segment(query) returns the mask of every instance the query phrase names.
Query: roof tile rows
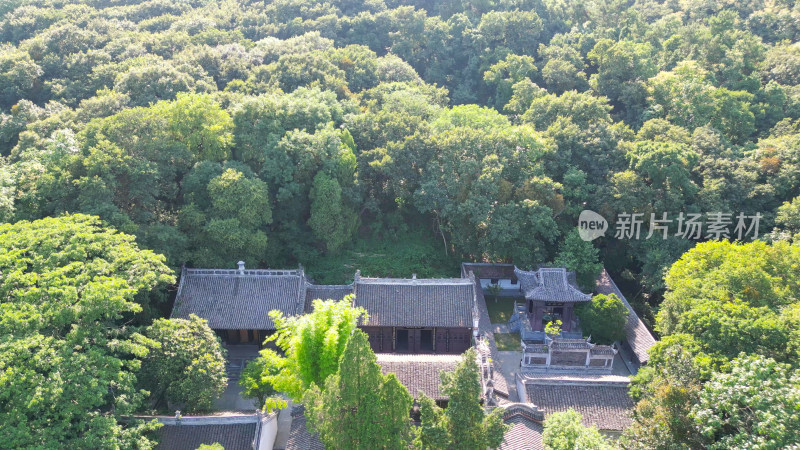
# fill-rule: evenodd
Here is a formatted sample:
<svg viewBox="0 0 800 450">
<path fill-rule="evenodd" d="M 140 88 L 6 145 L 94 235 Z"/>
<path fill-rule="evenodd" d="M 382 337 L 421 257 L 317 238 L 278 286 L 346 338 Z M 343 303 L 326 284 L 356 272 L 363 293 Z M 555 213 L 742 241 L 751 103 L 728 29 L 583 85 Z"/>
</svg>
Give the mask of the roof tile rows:
<svg viewBox="0 0 800 450">
<path fill-rule="evenodd" d="M 289 435 L 285 450 L 325 450 L 325 446 L 319 439 L 318 435 L 309 431 L 307 427 L 307 421 L 304 414 L 305 408 L 301 405 L 293 407 L 291 414 L 292 416 L 292 421 Z"/>
<path fill-rule="evenodd" d="M 502 450 L 543 450 L 544 446 L 542 440 L 543 429 L 542 425 L 528 418 L 521 415 L 515 415 L 505 420 L 505 423 L 512 427 L 505 433 L 503 442 L 498 449 Z"/>
<path fill-rule="evenodd" d="M 472 328 L 476 289 L 471 279 L 411 279 L 361 278 L 357 274 L 354 288 L 355 298 L 354 305 L 364 307 L 369 313 L 368 325 L 374 326 L 448 327 Z"/>
<path fill-rule="evenodd" d="M 251 423 L 206 425 L 164 425 L 158 430 L 159 442 L 157 449 L 164 450 L 172 450 L 195 449 L 204 444 L 220 443 L 227 450 L 250 450 L 254 441 L 257 425 L 256 421 Z"/>
<path fill-rule="evenodd" d="M 570 282 L 568 272 L 563 268 L 541 268 L 536 271 L 525 271 L 515 268 L 515 273 L 520 281 L 522 291 L 525 293 L 526 299 L 539 301 L 560 302 L 586 302 L 591 300 L 591 295 L 582 292 Z"/>
<path fill-rule="evenodd" d="M 440 372 L 454 371 L 462 355 L 412 355 L 390 354 L 376 354 L 378 363 L 384 374 L 395 373 L 398 379 L 409 391 L 414 398 L 419 398 L 420 391 L 435 400 L 444 400 L 449 397 L 440 390 Z"/>
<path fill-rule="evenodd" d="M 353 289 L 352 285 L 314 285 L 307 282 L 306 289 L 304 313 L 309 313 L 313 311 L 312 302 L 317 299 L 326 300 L 332 300 L 339 301 L 348 295 L 353 294 Z"/>
<path fill-rule="evenodd" d="M 191 313 L 208 320 L 211 329 L 239 329 L 272 330 L 276 327 L 268 314 L 270 310 L 279 310 L 286 315 L 302 314 L 305 303 L 305 279 L 302 271 L 289 271 L 251 270 L 244 273 L 234 270 L 184 269 L 172 314 L 172 318 L 188 318 Z"/>
<path fill-rule="evenodd" d="M 648 351 L 655 344 L 656 340 L 638 316 L 605 269 L 598 278 L 596 290 L 600 294 L 608 295 L 614 294 L 621 299 L 629 311 L 625 329 L 627 341 L 640 363 L 645 364 L 649 359 Z"/>
<path fill-rule="evenodd" d="M 554 384 L 526 384 L 528 400 L 548 415 L 552 413 L 566 411 L 571 408 L 582 414 L 585 426 L 596 425 L 600 430 L 621 431 L 631 425 L 632 421 L 631 414 L 634 404 L 628 393 L 628 387 L 599 383 L 592 385 Z"/>
</svg>

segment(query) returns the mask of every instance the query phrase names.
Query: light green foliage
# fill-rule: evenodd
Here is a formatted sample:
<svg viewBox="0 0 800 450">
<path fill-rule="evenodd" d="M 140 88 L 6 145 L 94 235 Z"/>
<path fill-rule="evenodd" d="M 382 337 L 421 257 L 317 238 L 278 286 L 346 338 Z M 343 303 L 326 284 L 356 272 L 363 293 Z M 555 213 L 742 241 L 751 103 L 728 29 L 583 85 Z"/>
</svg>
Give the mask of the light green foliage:
<svg viewBox="0 0 800 450">
<path fill-rule="evenodd" d="M 786 364 L 780 364 L 769 358 L 743 355 L 732 361 L 730 372 L 716 374 L 703 387 L 698 404 L 692 409 L 692 415 L 707 442 L 707 448 L 717 449 L 740 448 L 784 448 L 800 441 L 800 375 Z"/>
<path fill-rule="evenodd" d="M 215 443 L 210 445 L 206 444 L 203 444 L 195 450 L 224 450 L 224 448 L 221 444 L 217 443 Z"/>
<path fill-rule="evenodd" d="M 480 107 L 476 105 L 461 105 L 442 112 L 438 119 L 432 123 L 434 130 L 439 132 L 468 127 L 472 129 L 493 130 L 508 128 L 511 124 L 507 118 L 493 109 Z"/>
<path fill-rule="evenodd" d="M 563 323 L 561 320 L 555 320 L 548 322 L 545 326 L 545 331 L 548 335 L 553 336 L 559 336 L 562 331 L 562 327 Z"/>
<path fill-rule="evenodd" d="M 773 231 L 774 238 L 779 239 L 790 239 L 797 242 L 800 238 L 800 197 L 796 197 L 790 201 L 786 202 L 779 207 L 777 211 L 776 223 L 776 227 Z"/>
<path fill-rule="evenodd" d="M 349 338 L 338 366 L 338 371 L 326 379 L 323 391 L 314 383 L 304 396 L 310 428 L 319 434 L 322 441 L 329 448 L 367 449 L 399 449 L 408 448 L 410 437 L 410 423 L 409 413 L 412 403 L 412 397 L 394 374 L 383 375 L 369 344 L 367 334 L 357 329 Z"/>
<path fill-rule="evenodd" d="M 782 317 L 782 312 L 789 306 L 796 303 L 799 277 L 797 263 L 800 249 L 785 242 L 776 242 L 771 245 L 760 242 L 738 244 L 723 242 L 703 242 L 685 254 L 667 273 L 666 280 L 668 289 L 662 308 L 657 317 L 657 328 L 664 334 L 686 333 L 694 336 L 704 351 L 721 362 L 735 357 L 741 352 L 760 354 L 783 361 L 787 358 L 787 350 L 791 337 Z"/>
<path fill-rule="evenodd" d="M 30 56 L 27 52 L 20 51 L 12 46 L 8 45 L 3 45 L 0 49 L 0 93 L 0 102 L 4 107 L 8 107 L 14 104 L 19 100 L 27 97 L 32 94 L 37 83 L 40 83 L 39 77 L 43 76 L 43 70 Z"/>
<path fill-rule="evenodd" d="M 267 375 L 267 381 L 277 391 L 286 393 L 296 400 L 300 400 L 306 391 L 313 385 L 326 387 L 325 380 L 336 372 L 345 346 L 359 319 L 366 320 L 366 311 L 362 308 L 355 308 L 351 306 L 352 297 L 347 297 L 339 302 L 317 299 L 313 300 L 313 312 L 299 317 L 283 317 L 279 311 L 270 311 L 270 317 L 274 320 L 277 332 L 268 339 L 275 342 L 285 352 L 285 361 L 280 361 L 273 357 L 265 366 L 265 371 L 273 371 L 276 366 L 281 367 L 280 373 L 273 377 Z"/>
<path fill-rule="evenodd" d="M 582 423 L 582 415 L 571 409 L 564 412 L 559 412 L 550 414 L 543 423 L 544 431 L 542 435 L 542 439 L 545 449 L 550 450 L 608 450 L 616 448 L 602 436 L 596 427 L 585 427 Z"/>
<path fill-rule="evenodd" d="M 255 264 L 264 260 L 268 240 L 265 230 L 266 226 L 272 222 L 272 212 L 267 184 L 256 177 L 248 176 L 233 168 L 229 168 L 217 176 L 209 180 L 207 186 L 202 186 L 202 175 L 198 180 L 197 190 L 191 193 L 202 206 L 207 198 L 207 206 L 204 208 L 192 202 L 181 210 L 179 224 L 192 240 L 196 249 L 189 257 L 198 266 L 211 266 L 213 261 L 225 261 L 224 266 L 231 266 L 240 260 Z M 213 167 L 199 167 L 213 173 Z"/>
<path fill-rule="evenodd" d="M 701 446 L 703 440 L 690 413 L 693 406 L 697 403 L 702 384 L 710 375 L 710 359 L 702 353 L 693 338 L 687 335 L 672 335 L 657 343 L 649 351 L 650 359 L 647 366 L 641 368 L 631 381 L 631 395 L 637 402 L 635 409 L 635 422 L 625 433 L 622 439 L 624 446 L 636 449 L 659 448 L 668 448 L 674 445 L 681 445 L 693 448 Z"/>
<path fill-rule="evenodd" d="M 139 380 L 141 388 L 150 391 L 152 406 L 158 410 L 172 410 L 168 406 L 177 405 L 181 410 L 192 412 L 209 410 L 215 400 L 221 396 L 227 386 L 225 352 L 218 337 L 207 325 L 207 321 L 193 315 L 188 319 L 158 319 L 144 330 L 144 335 L 153 342 L 147 356 L 142 362 Z"/>
<path fill-rule="evenodd" d="M 597 67 L 597 73 L 590 77 L 590 84 L 595 91 L 609 98 L 612 104 L 624 110 L 621 115 L 630 123 L 636 123 L 640 118 L 643 112 L 647 95 L 645 81 L 654 75 L 657 69 L 652 57 L 654 50 L 650 43 L 638 43 L 626 40 L 620 40 L 616 42 L 610 39 L 601 39 L 587 55 L 588 59 Z"/>
<path fill-rule="evenodd" d="M 579 305 L 576 309 L 576 313 L 581 321 L 581 327 L 584 335 L 591 336 L 593 342 L 599 344 L 611 344 L 617 341 L 621 341 L 625 336 L 625 332 L 624 327 L 627 320 L 628 310 L 622 301 L 615 294 L 605 295 L 600 294 L 593 297 L 591 302 Z"/>
<path fill-rule="evenodd" d="M 533 57 L 510 54 L 506 58 L 490 67 L 484 74 L 484 80 L 487 84 L 495 86 L 496 90 L 495 99 L 495 106 L 499 111 L 505 106 L 512 97 L 514 85 L 524 80 L 531 80 L 537 72 Z"/>
<path fill-rule="evenodd" d="M 137 247 L 132 237 L 102 227 L 98 218 L 76 215 L 0 225 L 0 271 L 4 274 L 0 283 L 3 299 L 0 308 L 0 441 L 23 447 L 153 447 L 143 433 L 156 427 L 135 422 L 125 424 L 117 418 L 136 412 L 145 394 L 136 389 L 136 373 L 140 359 L 148 353 L 148 339 L 122 326 L 134 313 L 141 312 L 151 289 L 175 282 L 171 272 L 164 264 L 163 257 Z"/>
<path fill-rule="evenodd" d="M 229 157 L 232 136 L 233 122 L 229 114 L 221 108 L 219 104 L 212 99 L 210 95 L 179 93 L 175 102 L 169 104 L 171 130 L 176 136 L 179 141 L 184 143 L 193 155 L 199 160 L 222 161 Z"/>
<path fill-rule="evenodd" d="M 474 349 L 469 349 L 463 354 L 462 359 L 453 372 L 444 372 L 440 373 L 442 392 L 449 396 L 448 407 L 443 411 L 434 404 L 432 400 L 423 394 L 420 399 L 422 425 L 414 431 L 416 435 L 414 441 L 415 448 L 435 449 L 456 448 L 497 448 L 502 443 L 504 434 L 508 427 L 502 420 L 503 408 L 495 408 L 487 415 L 481 405 L 481 386 L 477 355 Z"/>
<path fill-rule="evenodd" d="M 602 269 L 602 265 L 599 261 L 599 253 L 592 243 L 581 239 L 576 230 L 566 235 L 566 236 L 560 247 L 560 250 L 553 263 L 558 266 L 563 267 L 570 271 L 575 271 L 578 284 L 586 292 L 591 292 L 594 288 L 595 282 Z"/>
<path fill-rule="evenodd" d="M 248 362 L 243 370 L 238 384 L 242 387 L 242 396 L 246 398 L 252 398 L 256 399 L 259 405 L 263 405 L 268 397 L 277 393 L 274 386 L 276 378 L 284 368 L 287 360 L 272 349 L 264 349 L 259 352 L 258 357 Z"/>
</svg>

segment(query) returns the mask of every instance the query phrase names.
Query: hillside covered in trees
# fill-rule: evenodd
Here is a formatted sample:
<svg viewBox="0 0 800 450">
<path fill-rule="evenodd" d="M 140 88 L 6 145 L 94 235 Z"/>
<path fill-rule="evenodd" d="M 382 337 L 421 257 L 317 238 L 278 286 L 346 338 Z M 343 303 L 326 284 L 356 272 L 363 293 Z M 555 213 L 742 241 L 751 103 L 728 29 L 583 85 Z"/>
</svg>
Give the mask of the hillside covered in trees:
<svg viewBox="0 0 800 450">
<path fill-rule="evenodd" d="M 314 2 L 306 0 L 248 1 L 10 1 L 0 4 L 0 215 L 4 221 L 33 220 L 66 212 L 94 214 L 121 231 L 135 235 L 139 245 L 167 256 L 168 265 L 231 267 L 241 258 L 251 266 L 287 267 L 301 262 L 320 282 L 343 282 L 357 266 L 376 275 L 449 275 L 459 259 L 510 261 L 522 266 L 551 261 L 589 245 L 567 238 L 581 210 L 592 209 L 611 219 L 620 213 L 762 213 L 761 234 L 776 228 L 786 237 L 800 231 L 800 45 L 800 8 L 792 1 L 706 2 L 506 0 L 478 2 L 381 0 Z M 673 237 L 666 239 L 597 240 L 603 264 L 641 284 L 657 305 L 666 268 L 694 243 Z"/>
<path fill-rule="evenodd" d="M 348 282 L 357 267 L 370 276 L 450 276 L 462 260 L 512 262 L 521 267 L 550 262 L 571 268 L 588 290 L 601 263 L 632 293 L 642 293 L 634 304 L 661 339 L 631 384 L 636 420 L 620 442 L 626 448 L 777 448 L 800 443 L 800 83 L 800 2 L 788 0 L 719 1 L 521 0 L 445 1 L 381 0 L 345 1 L 85 0 L 7 0 L 0 2 L 0 332 L 0 436 L 19 447 L 151 448 L 154 424 L 120 418 L 182 402 L 191 410 L 204 411 L 226 386 L 223 348 L 203 320 L 161 320 L 179 266 L 233 268 L 240 259 L 250 267 L 290 267 L 300 263 L 319 284 Z M 760 243 L 703 242 L 680 237 L 674 221 L 664 238 L 614 239 L 613 229 L 592 243 L 581 240 L 574 228 L 586 208 L 612 221 L 622 213 L 653 214 L 760 214 Z M 332 403 L 320 397 L 310 417 L 324 423 Z M 276 389 L 270 387 L 250 386 L 261 402 Z M 445 417 L 428 402 L 423 404 L 433 418 Z M 376 376 L 374 386 L 398 384 Z M 367 372 L 376 374 L 373 360 L 364 359 Z"/>
</svg>

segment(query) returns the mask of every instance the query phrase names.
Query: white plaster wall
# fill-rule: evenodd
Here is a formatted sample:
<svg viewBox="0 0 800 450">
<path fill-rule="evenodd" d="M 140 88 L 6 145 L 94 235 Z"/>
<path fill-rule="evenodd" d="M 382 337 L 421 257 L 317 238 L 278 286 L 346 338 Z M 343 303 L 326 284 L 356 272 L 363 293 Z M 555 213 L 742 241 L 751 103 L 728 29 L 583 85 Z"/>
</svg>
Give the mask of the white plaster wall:
<svg viewBox="0 0 800 450">
<path fill-rule="evenodd" d="M 501 279 L 497 282 L 503 290 L 519 290 L 519 284 L 512 284 L 511 280 L 505 279 Z M 486 289 L 492 284 L 490 279 L 481 279 L 480 281 L 482 289 Z"/>
<path fill-rule="evenodd" d="M 256 450 L 272 450 L 274 445 L 277 434 L 277 413 L 272 413 L 261 418 L 261 430 L 258 445 Z"/>
</svg>

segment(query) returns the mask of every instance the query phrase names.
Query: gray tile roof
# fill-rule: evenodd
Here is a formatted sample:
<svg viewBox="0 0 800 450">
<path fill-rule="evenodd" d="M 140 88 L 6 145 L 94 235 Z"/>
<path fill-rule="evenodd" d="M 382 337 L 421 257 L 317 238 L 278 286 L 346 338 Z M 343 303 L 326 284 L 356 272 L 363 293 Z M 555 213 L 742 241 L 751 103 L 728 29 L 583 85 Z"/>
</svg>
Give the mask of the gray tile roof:
<svg viewBox="0 0 800 450">
<path fill-rule="evenodd" d="M 285 315 L 297 315 L 303 312 L 306 294 L 305 279 L 302 270 L 248 270 L 184 269 L 172 314 L 172 318 L 187 318 L 191 313 L 207 320 L 211 329 L 243 329 L 274 330 L 274 324 L 267 314 L 272 310 L 280 310 Z"/>
<path fill-rule="evenodd" d="M 389 354 L 380 353 L 375 356 L 384 374 L 395 373 L 398 379 L 409 391 L 414 398 L 419 398 L 420 391 L 435 400 L 444 400 L 448 398 L 440 389 L 440 372 L 445 371 L 454 371 L 462 355 L 429 355 L 425 354 L 417 355 Z"/>
<path fill-rule="evenodd" d="M 597 383 L 593 385 L 580 385 L 556 383 L 544 384 L 525 383 L 529 402 L 533 403 L 547 415 L 556 412 L 566 411 L 571 408 L 582 414 L 585 426 L 596 425 L 600 430 L 617 431 L 622 431 L 631 425 L 632 419 L 631 415 L 634 404 L 628 393 L 628 388 L 624 386 Z"/>
<path fill-rule="evenodd" d="M 341 301 L 346 296 L 353 293 L 353 285 L 320 285 L 306 284 L 305 314 L 313 311 L 312 305 L 312 301 L 316 299 Z"/>
<path fill-rule="evenodd" d="M 355 298 L 354 305 L 364 307 L 369 315 L 368 326 L 447 327 L 472 328 L 476 292 L 473 282 L 469 279 L 411 279 L 361 278 L 357 272 L 355 279 L 354 288 Z"/>
<path fill-rule="evenodd" d="M 544 446 L 542 440 L 543 429 L 542 425 L 522 415 L 514 415 L 504 420 L 504 422 L 512 427 L 505 433 L 503 442 L 499 448 L 501 450 L 543 450 Z"/>
<path fill-rule="evenodd" d="M 304 408 L 301 404 L 293 407 L 292 412 L 292 421 L 290 429 L 290 433 L 286 445 L 285 450 L 325 450 L 325 446 L 319 439 L 318 435 L 310 433 L 306 425 L 306 418 L 304 414 Z"/>
<path fill-rule="evenodd" d="M 179 450 L 196 449 L 201 445 L 219 443 L 227 450 L 251 450 L 255 437 L 257 422 L 248 423 L 205 425 L 164 425 L 157 431 L 159 438 L 159 443 L 156 448 L 160 450 Z"/>
<path fill-rule="evenodd" d="M 591 295 L 582 293 L 570 280 L 569 273 L 563 268 L 540 268 L 536 271 L 525 271 L 515 268 L 515 273 L 520 281 L 521 288 L 525 295 L 526 299 L 532 300 L 554 302 L 586 302 L 591 300 Z"/>
<path fill-rule="evenodd" d="M 629 312 L 627 321 L 625 325 L 626 339 L 633 352 L 641 364 L 645 364 L 649 359 L 648 351 L 656 342 L 656 340 L 638 316 L 605 269 L 604 269 L 598 278 L 596 290 L 599 294 L 609 295 L 614 294 L 620 298 L 627 308 Z"/>
</svg>

